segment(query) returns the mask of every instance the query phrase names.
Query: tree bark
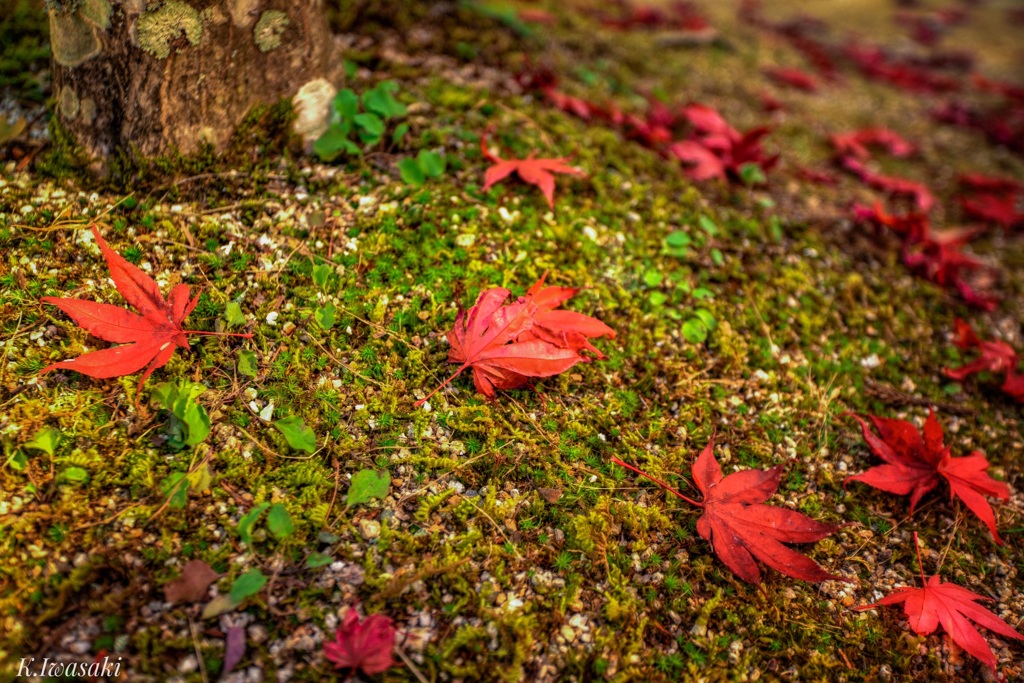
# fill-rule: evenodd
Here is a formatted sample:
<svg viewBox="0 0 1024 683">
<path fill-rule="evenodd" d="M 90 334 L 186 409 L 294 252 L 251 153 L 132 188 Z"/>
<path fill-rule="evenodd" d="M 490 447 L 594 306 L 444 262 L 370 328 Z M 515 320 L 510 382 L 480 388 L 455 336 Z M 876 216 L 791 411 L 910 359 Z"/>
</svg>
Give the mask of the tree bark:
<svg viewBox="0 0 1024 683">
<path fill-rule="evenodd" d="M 194 153 L 204 141 L 222 150 L 239 124 L 254 105 L 273 103 L 291 96 L 310 80 L 327 77 L 329 81 L 339 65 L 322 0 L 49 0 L 54 90 L 60 123 L 92 157 L 107 158 L 119 150 L 133 149 L 149 157 L 173 151 Z"/>
</svg>

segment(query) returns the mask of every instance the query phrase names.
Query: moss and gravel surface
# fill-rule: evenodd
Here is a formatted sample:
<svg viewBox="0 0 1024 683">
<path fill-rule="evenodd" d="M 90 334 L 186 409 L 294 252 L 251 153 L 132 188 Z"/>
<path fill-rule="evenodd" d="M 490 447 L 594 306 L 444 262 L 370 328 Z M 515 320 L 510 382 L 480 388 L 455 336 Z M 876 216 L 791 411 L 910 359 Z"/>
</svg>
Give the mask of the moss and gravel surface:
<svg viewBox="0 0 1024 683">
<path fill-rule="evenodd" d="M 944 636 L 916 637 L 899 609 L 853 610 L 919 578 L 911 532 L 920 532 L 925 569 L 994 599 L 991 609 L 1019 630 L 1024 619 L 1023 412 L 986 381 L 949 382 L 940 370 L 963 361 L 951 338 L 956 316 L 1024 350 L 1024 240 L 992 231 L 970 247 L 999 269 L 1000 308 L 984 315 L 902 267 L 896 241 L 850 222 L 849 205 L 875 196 L 849 177 L 833 188 L 801 181 L 794 168 L 828 164 L 827 134 L 867 126 L 888 126 L 920 146 L 919 156 L 886 163 L 886 171 L 928 182 L 940 199 L 936 222 L 956 225 L 955 176 L 966 171 L 1024 178 L 1024 162 L 973 132 L 936 124 L 927 115 L 940 98 L 901 91 L 848 73 L 816 95 L 776 89 L 759 72 L 764 65 L 803 63 L 788 43 L 737 22 L 733 5 L 706 8 L 723 40 L 695 48 L 602 28 L 576 2 L 559 10 L 560 22 L 525 38 L 487 22 L 446 43 L 443 27 L 422 23 L 403 40 L 383 28 L 350 40 L 356 90 L 391 77 L 410 109 L 411 137 L 405 148 L 325 167 L 277 145 L 238 170 L 174 171 L 180 159 L 153 170 L 130 192 L 99 185 L 66 167 L 75 157 L 56 148 L 41 153 L 34 172 L 6 173 L 0 181 L 0 428 L 7 462 L 0 473 L 0 680 L 11 680 L 22 656 L 90 661 L 102 652 L 123 658 L 122 681 L 218 681 L 229 627 L 246 627 L 248 651 L 230 681 L 317 681 L 335 676 L 320 650 L 349 606 L 394 618 L 406 662 L 378 680 L 982 681 L 992 675 Z M 418 410 L 412 404 L 450 374 L 444 334 L 481 289 L 501 285 L 521 293 L 546 271 L 554 284 L 584 287 L 568 306 L 607 322 L 619 335 L 597 344 L 609 357 L 487 403 L 465 375 Z M 698 511 L 608 462 L 614 455 L 688 490 L 690 464 L 715 430 L 724 471 L 790 463 L 774 503 L 847 527 L 802 552 L 853 583 L 804 584 L 768 571 L 762 590 L 733 578 L 694 530 Z M 567 92 L 641 111 L 644 93 L 714 105 L 740 130 L 768 122 L 776 127 L 766 143 L 784 162 L 763 188 L 689 183 L 676 166 L 603 127 L 562 114 L 518 89 L 512 76 L 525 53 L 554 69 Z M 38 375 L 47 364 L 102 347 L 39 297 L 75 296 L 123 305 L 87 228 L 95 222 L 114 248 L 155 276 L 164 291 L 181 281 L 203 291 L 189 328 L 253 332 L 253 340 L 200 337 L 149 380 L 140 410 L 132 404 L 138 375 L 98 382 L 67 371 Z M 995 510 L 1006 545 L 996 546 L 977 519 L 936 490 L 910 518 L 906 499 L 842 481 L 875 463 L 845 410 L 922 421 L 934 405 L 956 456 L 981 449 L 1014 494 Z M 511 179 L 483 193 L 479 136 L 491 125 L 505 151 L 572 157 L 587 178 L 559 178 L 555 212 L 535 190 Z M 213 429 L 202 444 L 176 450 L 169 415 L 146 398 L 160 382 L 200 382 Z M 1005 6 L 991 1 L 949 39 L 977 54 L 982 72 L 1005 77 L 1013 27 L 998 20 Z M 190 559 L 203 559 L 222 575 L 202 603 L 168 605 L 162 590 Z M 422 147 L 446 154 L 449 171 L 416 190 L 400 181 L 395 162 Z M 295 526 L 282 540 L 257 523 L 249 546 L 239 540 L 239 519 L 260 502 L 283 503 Z M 270 580 L 235 610 L 204 620 L 203 606 L 254 567 Z M 388 470 L 392 481 L 386 498 L 348 507 L 351 476 L 363 469 Z M 898 39 L 889 4 L 863 1 L 857 22 L 874 40 Z M 296 415 L 316 433 L 317 451 L 295 450 L 267 420 Z M 1024 680 L 1023 646 L 989 637 L 1007 680 Z M 685 340 L 681 327 L 704 308 L 717 323 L 703 344 Z M 45 427 L 60 430 L 55 450 L 19 448 Z M 313 313 L 330 302 L 337 308 L 334 326 L 324 330 Z M 759 97 L 770 90 L 787 108 L 763 114 Z M 189 486 L 183 502 L 165 487 L 184 473 Z M 245 318 L 229 328 L 225 311 L 233 301 Z M 836 31 L 855 23 L 820 11 Z"/>
</svg>

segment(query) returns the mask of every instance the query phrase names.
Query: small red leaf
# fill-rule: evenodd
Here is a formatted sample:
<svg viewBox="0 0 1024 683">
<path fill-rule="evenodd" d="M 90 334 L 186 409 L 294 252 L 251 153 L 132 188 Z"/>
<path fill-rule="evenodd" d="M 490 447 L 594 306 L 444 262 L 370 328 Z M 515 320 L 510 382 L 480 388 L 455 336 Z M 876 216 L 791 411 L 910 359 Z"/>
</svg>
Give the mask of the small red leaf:
<svg viewBox="0 0 1024 683">
<path fill-rule="evenodd" d="M 876 466 L 863 473 L 847 477 L 847 482 L 858 481 L 888 492 L 911 496 L 911 515 L 921 497 L 936 487 L 942 477 L 950 485 L 951 497 L 960 499 L 989 529 L 996 543 L 1003 545 L 997 531 L 994 513 L 985 497 L 993 497 L 1004 501 L 1009 499 L 1009 489 L 1005 483 L 994 480 L 987 474 L 988 462 L 981 452 L 976 451 L 965 457 L 952 458 L 949 449 L 944 446 L 942 427 L 931 411 L 921 435 L 911 422 L 869 416 L 881 438 L 875 436 L 862 418 L 854 414 L 849 414 L 859 422 L 865 439 L 872 451 L 886 461 L 886 465 Z"/>
<path fill-rule="evenodd" d="M 485 157 L 493 163 L 485 172 L 485 182 L 483 187 L 485 191 L 498 182 L 515 173 L 525 182 L 540 188 L 550 207 L 554 209 L 555 174 L 562 174 L 580 176 L 585 175 L 582 171 L 566 164 L 569 158 L 535 158 L 532 154 L 526 159 L 505 160 L 492 153 L 487 147 L 486 134 L 481 137 L 481 147 Z"/>
<path fill-rule="evenodd" d="M 861 611 L 884 605 L 902 604 L 910 626 L 918 635 L 930 635 L 940 624 L 954 642 L 995 672 L 997 663 L 996 656 L 973 624 L 977 624 L 1002 637 L 1015 640 L 1024 640 L 1024 637 L 993 613 L 977 604 L 978 601 L 992 600 L 955 584 L 943 582 L 939 575 L 934 575 L 925 580 L 922 566 L 922 588 L 902 587 L 877 602 L 857 608 Z"/>
<path fill-rule="evenodd" d="M 369 676 L 383 672 L 395 665 L 392 655 L 396 633 L 390 618 L 377 614 L 371 615 L 364 620 L 360 620 L 355 607 L 351 607 L 336 631 L 334 642 L 325 642 L 323 649 L 325 658 L 333 664 L 336 668 L 358 670 Z"/>
</svg>

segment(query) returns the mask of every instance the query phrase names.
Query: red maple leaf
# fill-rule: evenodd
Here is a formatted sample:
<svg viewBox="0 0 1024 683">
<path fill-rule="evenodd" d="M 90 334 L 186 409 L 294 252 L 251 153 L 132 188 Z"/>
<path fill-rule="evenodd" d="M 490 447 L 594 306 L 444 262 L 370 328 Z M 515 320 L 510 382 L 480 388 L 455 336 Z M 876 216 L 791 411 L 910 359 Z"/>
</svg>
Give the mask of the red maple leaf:
<svg viewBox="0 0 1024 683">
<path fill-rule="evenodd" d="M 515 172 L 524 182 L 539 187 L 549 203 L 550 208 L 554 209 L 555 173 L 579 176 L 584 176 L 585 172 L 565 164 L 570 158 L 535 158 L 532 153 L 525 159 L 503 159 L 490 151 L 487 146 L 487 134 L 481 135 L 481 150 L 485 158 L 493 163 L 485 172 L 484 191 Z"/>
<path fill-rule="evenodd" d="M 460 364 L 459 369 L 427 396 L 414 404 L 418 407 L 468 368 L 472 368 L 474 383 L 478 391 L 488 398 L 494 398 L 496 389 L 504 390 L 524 387 L 534 378 L 547 377 L 559 374 L 579 362 L 586 362 L 588 358 L 569 345 L 562 347 L 537 335 L 525 336 L 534 325 L 538 305 L 526 296 L 511 304 L 503 305 L 511 293 L 505 288 L 492 288 L 481 293 L 475 305 L 457 315 L 453 329 L 446 334 L 450 345 L 448 362 Z"/>
<path fill-rule="evenodd" d="M 542 339 L 562 348 L 567 348 L 580 352 L 587 350 L 595 354 L 598 359 L 603 359 L 604 355 L 590 343 L 589 339 L 603 337 L 615 338 L 615 332 L 609 326 L 593 317 L 573 311 L 558 309 L 559 306 L 574 296 L 580 289 L 552 286 L 544 287 L 546 273 L 528 290 L 524 299 L 536 305 L 532 326 L 517 337 L 517 341 L 529 341 L 535 339 Z"/>
<path fill-rule="evenodd" d="M 764 70 L 765 74 L 773 81 L 778 84 L 790 87 L 807 92 L 815 92 L 819 89 L 816 80 L 811 76 L 805 72 L 796 68 L 778 67 L 769 67 Z"/>
<path fill-rule="evenodd" d="M 843 133 L 830 135 L 831 143 L 840 157 L 853 157 L 864 160 L 871 157 L 869 147 L 874 146 L 880 147 L 897 157 L 907 157 L 915 151 L 915 147 L 901 136 L 893 131 L 883 128 L 870 128 Z"/>
<path fill-rule="evenodd" d="M 1009 194 L 1003 194 L 981 193 L 972 198 L 962 198 L 961 203 L 966 213 L 972 217 L 999 225 L 1007 232 L 1015 227 L 1024 225 L 1024 212 L 1017 210 L 1018 200 L 1017 196 Z"/>
<path fill-rule="evenodd" d="M 903 178 L 881 174 L 869 169 L 861 160 L 851 156 L 845 156 L 840 158 L 840 164 L 869 186 L 891 194 L 911 197 L 920 211 L 927 212 L 934 206 L 936 200 L 930 190 L 925 184 Z"/>
<path fill-rule="evenodd" d="M 681 112 L 694 129 L 695 133 L 691 139 L 677 141 L 668 146 L 669 153 L 690 166 L 685 171 L 690 179 L 699 180 L 718 178 L 742 181 L 741 169 L 751 163 L 765 171 L 769 170 L 778 162 L 778 155 L 768 157 L 761 147 L 761 139 L 771 131 L 768 127 L 759 127 L 742 134 L 730 125 L 715 109 L 696 102 L 685 107 Z"/>
<path fill-rule="evenodd" d="M 767 470 L 747 470 L 724 476 L 713 451 L 714 441 L 714 436 L 692 466 L 692 478 L 704 497 L 703 503 L 690 499 L 665 483 L 616 458 L 612 461 L 653 481 L 674 495 L 704 511 L 696 523 L 699 534 L 711 543 L 715 553 L 736 576 L 752 584 L 760 584 L 761 575 L 756 559 L 787 576 L 805 581 L 846 580 L 827 572 L 811 559 L 788 547 L 784 543 L 812 543 L 834 533 L 839 527 L 818 522 L 796 511 L 764 504 L 778 489 L 784 464 Z"/>
<path fill-rule="evenodd" d="M 911 629 L 919 635 L 930 635 L 940 624 L 954 642 L 991 669 L 995 674 L 997 661 L 993 651 L 974 625 L 979 625 L 994 633 L 1006 638 L 1022 641 L 1024 637 L 1012 628 L 992 612 L 977 604 L 978 601 L 992 601 L 992 599 L 975 593 L 955 584 L 943 582 L 938 574 L 925 579 L 918 541 L 918 533 L 914 532 L 922 583 L 922 588 L 901 587 L 877 602 L 856 608 L 862 611 L 885 605 L 902 604 Z"/>
<path fill-rule="evenodd" d="M 1012 368 L 1006 375 L 1004 383 L 1001 388 L 1003 392 L 1007 394 L 1018 403 L 1024 403 L 1024 373 L 1018 373 Z"/>
<path fill-rule="evenodd" d="M 965 457 L 952 457 L 949 449 L 943 445 L 943 429 L 931 410 L 922 434 L 911 422 L 868 415 L 879 436 L 873 433 L 865 420 L 858 415 L 849 412 L 860 424 L 864 438 L 871 450 L 886 463 L 871 468 L 863 473 L 849 476 L 843 484 L 858 481 L 887 492 L 899 495 L 910 495 L 910 514 L 925 494 L 937 487 L 942 478 L 949 483 L 951 498 L 959 498 L 989 529 L 996 543 L 1002 545 L 996 527 L 995 516 L 985 496 L 1008 500 L 1009 490 L 1006 484 L 993 479 L 986 473 L 989 464 L 982 451 L 975 451 Z"/>
<path fill-rule="evenodd" d="M 174 287 L 165 301 L 156 282 L 152 278 L 109 248 L 94 225 L 92 232 L 107 263 L 116 288 L 140 314 L 119 307 L 88 300 L 44 296 L 40 301 L 59 307 L 80 327 L 98 338 L 122 345 L 84 354 L 76 358 L 55 363 L 43 369 L 41 374 L 58 368 L 69 369 L 94 378 L 108 378 L 132 374 L 146 368 L 137 386 L 136 402 L 146 380 L 153 371 L 167 363 L 177 347 L 188 348 L 187 334 L 252 338 L 252 334 L 224 334 L 183 329 L 182 323 L 199 301 L 198 295 L 189 301 L 190 291 L 188 285 L 180 284 Z"/>
<path fill-rule="evenodd" d="M 323 649 L 325 658 L 339 669 L 361 670 L 364 674 L 371 676 L 385 671 L 395 665 L 392 655 L 396 633 L 391 619 L 379 614 L 370 615 L 364 620 L 360 620 L 355 607 L 351 607 L 347 612 L 341 625 L 336 629 L 334 642 L 325 642 Z"/>
<path fill-rule="evenodd" d="M 944 369 L 943 374 L 955 380 L 961 381 L 971 375 L 986 371 L 997 373 L 1015 370 L 1018 362 L 1018 354 L 1010 345 L 1002 341 L 982 341 L 975 333 L 967 322 L 959 318 L 955 320 L 956 336 L 956 346 L 962 350 L 977 348 L 980 352 L 981 356 L 970 363 L 954 369 Z"/>
</svg>

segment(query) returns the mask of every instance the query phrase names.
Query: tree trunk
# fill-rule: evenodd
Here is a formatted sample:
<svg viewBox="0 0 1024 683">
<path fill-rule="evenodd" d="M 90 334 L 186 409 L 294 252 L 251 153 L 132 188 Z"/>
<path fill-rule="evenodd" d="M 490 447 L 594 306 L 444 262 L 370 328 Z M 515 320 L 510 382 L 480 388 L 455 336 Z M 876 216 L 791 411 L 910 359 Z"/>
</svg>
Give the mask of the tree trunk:
<svg viewBox="0 0 1024 683">
<path fill-rule="evenodd" d="M 331 76 L 339 65 L 322 0 L 49 0 L 54 90 L 60 124 L 94 157 L 106 158 L 118 150 L 134 149 L 149 157 L 174 150 L 190 154 L 206 141 L 221 150 L 252 106 L 272 103 L 291 96 L 310 80 Z"/>
</svg>

